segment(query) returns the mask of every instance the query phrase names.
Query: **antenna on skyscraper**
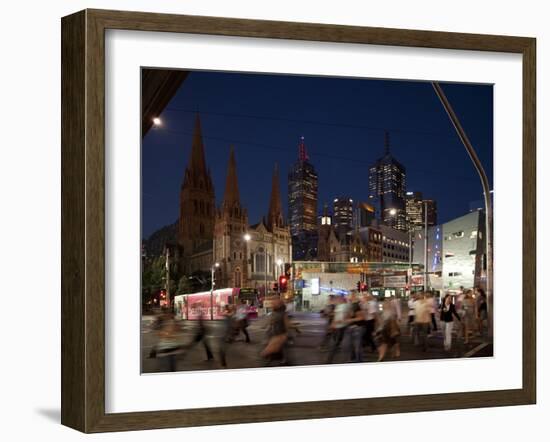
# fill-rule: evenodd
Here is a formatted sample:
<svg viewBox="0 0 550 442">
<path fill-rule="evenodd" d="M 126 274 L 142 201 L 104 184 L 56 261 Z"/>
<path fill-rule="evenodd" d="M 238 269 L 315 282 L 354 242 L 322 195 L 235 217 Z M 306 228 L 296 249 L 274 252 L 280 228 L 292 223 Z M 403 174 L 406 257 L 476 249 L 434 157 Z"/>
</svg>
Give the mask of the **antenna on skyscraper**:
<svg viewBox="0 0 550 442">
<path fill-rule="evenodd" d="M 301 136 L 300 138 L 299 149 L 299 158 L 300 162 L 303 162 L 308 160 L 309 158 L 307 154 L 307 153 L 305 145 L 304 136 Z"/>
</svg>

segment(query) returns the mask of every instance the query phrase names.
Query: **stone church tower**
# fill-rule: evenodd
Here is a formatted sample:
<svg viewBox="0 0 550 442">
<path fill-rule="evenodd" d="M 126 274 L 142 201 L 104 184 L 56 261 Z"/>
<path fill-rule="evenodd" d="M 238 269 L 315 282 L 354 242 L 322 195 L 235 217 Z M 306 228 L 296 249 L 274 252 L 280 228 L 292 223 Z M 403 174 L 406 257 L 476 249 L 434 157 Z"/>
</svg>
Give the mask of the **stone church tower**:
<svg viewBox="0 0 550 442">
<path fill-rule="evenodd" d="M 197 114 L 195 125 L 190 158 L 186 168 L 180 192 L 180 207 L 177 240 L 184 258 L 189 256 L 205 248 L 212 247 L 215 211 L 215 198 L 214 189 L 210 173 L 206 166 L 200 119 Z"/>
<path fill-rule="evenodd" d="M 248 226 L 248 217 L 246 209 L 240 203 L 235 156 L 233 148 L 231 147 L 226 180 L 224 199 L 221 206 L 216 214 L 214 230 L 214 262 L 221 264 L 215 276 L 217 288 L 228 287 L 244 287 L 248 278 L 247 268 L 246 244 L 244 239 Z"/>
</svg>

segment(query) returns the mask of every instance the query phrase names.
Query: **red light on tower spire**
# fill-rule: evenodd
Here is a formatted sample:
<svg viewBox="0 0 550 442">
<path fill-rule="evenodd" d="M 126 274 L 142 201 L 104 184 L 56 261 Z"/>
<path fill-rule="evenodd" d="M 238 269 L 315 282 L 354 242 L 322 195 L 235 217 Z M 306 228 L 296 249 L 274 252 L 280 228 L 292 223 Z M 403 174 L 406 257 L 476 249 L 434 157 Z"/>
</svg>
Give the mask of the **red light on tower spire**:
<svg viewBox="0 0 550 442">
<path fill-rule="evenodd" d="M 300 138 L 299 149 L 299 158 L 300 162 L 303 162 L 309 160 L 309 158 L 306 149 L 304 138 L 304 136 L 301 136 Z"/>
</svg>

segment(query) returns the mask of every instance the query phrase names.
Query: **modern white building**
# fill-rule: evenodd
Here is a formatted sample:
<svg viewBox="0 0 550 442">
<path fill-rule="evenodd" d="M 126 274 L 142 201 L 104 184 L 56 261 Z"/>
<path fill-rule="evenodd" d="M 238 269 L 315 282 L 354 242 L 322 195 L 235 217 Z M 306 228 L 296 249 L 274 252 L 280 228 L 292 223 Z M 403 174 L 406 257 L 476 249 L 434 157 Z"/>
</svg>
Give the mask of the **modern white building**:
<svg viewBox="0 0 550 442">
<path fill-rule="evenodd" d="M 485 219 L 483 210 L 475 210 L 461 217 L 452 220 L 446 223 L 428 228 L 427 239 L 427 245 L 428 249 L 427 258 L 428 287 L 439 291 L 458 290 L 462 286 L 467 289 L 479 285 L 484 287 L 486 275 L 485 234 Z M 414 232 L 413 241 L 413 263 L 424 266 L 425 260 L 425 231 Z"/>
<path fill-rule="evenodd" d="M 486 276 L 485 233 L 485 219 L 484 212 L 479 209 L 442 225 L 443 241 L 442 247 L 443 251 L 442 271 L 443 283 L 443 290 L 451 290 L 458 289 L 462 286 L 466 288 L 471 288 L 478 285 L 484 286 Z"/>
</svg>

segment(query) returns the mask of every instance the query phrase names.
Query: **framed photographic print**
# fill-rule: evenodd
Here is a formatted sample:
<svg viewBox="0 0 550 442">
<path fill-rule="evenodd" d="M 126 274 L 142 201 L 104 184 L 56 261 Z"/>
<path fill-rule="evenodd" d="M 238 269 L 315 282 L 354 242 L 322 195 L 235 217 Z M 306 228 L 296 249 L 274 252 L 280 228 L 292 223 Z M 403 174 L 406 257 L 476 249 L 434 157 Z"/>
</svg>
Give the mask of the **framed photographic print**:
<svg viewBox="0 0 550 442">
<path fill-rule="evenodd" d="M 536 401 L 535 40 L 531 38 L 96 10 L 85 10 L 62 19 L 62 423 L 85 432 L 97 432 L 529 404 Z"/>
</svg>

